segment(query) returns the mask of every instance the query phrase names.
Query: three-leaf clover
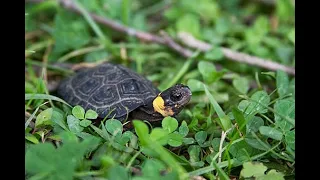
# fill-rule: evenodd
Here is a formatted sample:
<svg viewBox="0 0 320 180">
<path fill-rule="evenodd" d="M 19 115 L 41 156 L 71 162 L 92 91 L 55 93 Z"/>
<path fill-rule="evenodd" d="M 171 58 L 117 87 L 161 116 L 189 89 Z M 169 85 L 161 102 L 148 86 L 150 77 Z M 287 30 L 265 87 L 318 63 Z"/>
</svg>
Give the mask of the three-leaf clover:
<svg viewBox="0 0 320 180">
<path fill-rule="evenodd" d="M 82 132 L 84 128 L 89 126 L 92 123 L 90 119 L 96 119 L 98 116 L 98 114 L 94 111 L 90 109 L 85 112 L 84 108 L 80 107 L 82 106 L 76 105 L 78 106 L 73 107 L 72 111 L 72 115 L 68 115 L 67 117 L 67 121 L 69 128 L 72 132 L 77 133 Z"/>
</svg>

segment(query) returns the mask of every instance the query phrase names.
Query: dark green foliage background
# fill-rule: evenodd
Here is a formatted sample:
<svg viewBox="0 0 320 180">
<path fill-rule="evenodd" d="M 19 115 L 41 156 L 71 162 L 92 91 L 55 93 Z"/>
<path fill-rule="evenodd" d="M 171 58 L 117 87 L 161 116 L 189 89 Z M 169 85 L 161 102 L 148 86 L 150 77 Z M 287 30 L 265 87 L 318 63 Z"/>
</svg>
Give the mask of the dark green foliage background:
<svg viewBox="0 0 320 180">
<path fill-rule="evenodd" d="M 41 3 L 25 2 L 25 42 L 26 46 L 25 99 L 25 109 L 26 179 L 33 179 L 139 179 L 187 179 L 197 176 L 201 176 L 207 179 L 230 179 L 235 177 L 245 179 L 252 177 L 260 179 L 295 179 L 295 78 L 282 71 L 272 71 L 229 60 L 222 54 L 221 47 L 229 48 L 234 50 L 274 61 L 281 64 L 294 67 L 295 63 L 295 3 L 290 0 L 266 1 L 240 0 L 201 0 L 197 1 L 181 0 L 81 0 L 73 1 L 84 10 L 84 14 L 77 14 L 62 7 L 56 1 L 48 0 Z M 191 88 L 193 95 L 190 102 L 177 118 L 165 118 L 160 126 L 148 129 L 149 123 L 134 120 L 134 130 L 124 131 L 121 123 L 116 119 L 105 120 L 100 124 L 95 124 L 96 112 L 86 111 L 80 107 L 71 107 L 56 95 L 51 89 L 55 83 L 73 73 L 71 69 L 53 66 L 57 63 L 94 63 L 108 61 L 124 65 L 145 76 L 161 90 L 165 89 L 176 83 L 186 84 Z M 214 46 L 209 52 L 196 52 L 192 58 L 187 59 L 168 48 L 154 43 L 146 43 L 136 38 L 125 35 L 93 21 L 85 16 L 88 11 L 138 30 L 156 34 L 163 30 L 175 40 L 183 32 Z"/>
</svg>

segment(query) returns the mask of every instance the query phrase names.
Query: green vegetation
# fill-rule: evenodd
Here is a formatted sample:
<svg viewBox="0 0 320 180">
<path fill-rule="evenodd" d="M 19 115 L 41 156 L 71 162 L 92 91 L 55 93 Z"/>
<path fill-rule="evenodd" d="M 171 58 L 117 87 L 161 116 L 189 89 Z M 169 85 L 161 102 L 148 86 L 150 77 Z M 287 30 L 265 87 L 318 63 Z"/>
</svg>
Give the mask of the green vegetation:
<svg viewBox="0 0 320 180">
<path fill-rule="evenodd" d="M 25 137 L 26 151 L 25 160 L 26 178 L 31 180 L 40 179 L 64 180 L 73 179 L 85 180 L 98 179 L 140 180 L 155 179 L 194 179 L 198 178 L 215 179 L 295 179 L 295 77 L 281 70 L 270 70 L 244 63 L 232 61 L 223 54 L 223 47 L 279 63 L 293 68 L 295 64 L 295 33 L 294 20 L 295 6 L 292 0 L 264 1 L 240 0 L 200 0 L 196 1 L 186 0 L 74 0 L 80 12 L 76 13 L 53 0 L 47 0 L 40 3 L 26 1 L 25 6 L 25 69 Z M 133 120 L 133 130 L 125 131 L 122 123 L 115 119 L 106 119 L 96 123 L 97 113 L 91 110 L 86 111 L 80 106 L 72 107 L 57 96 L 53 89 L 61 79 L 72 74 L 73 70 L 60 64 L 96 63 L 106 61 L 124 65 L 147 77 L 162 91 L 176 83 L 182 83 L 189 86 L 193 94 L 190 103 L 176 118 L 165 117 L 158 128 L 149 122 Z M 131 28 L 163 37 L 158 32 L 163 31 L 175 41 L 186 47 L 179 37 L 180 33 L 184 32 L 203 42 L 210 44 L 214 48 L 205 52 L 190 48 L 195 53 L 188 58 L 182 56 L 171 48 L 155 42 L 147 42 L 96 22 L 88 13 L 94 13 Z"/>
</svg>

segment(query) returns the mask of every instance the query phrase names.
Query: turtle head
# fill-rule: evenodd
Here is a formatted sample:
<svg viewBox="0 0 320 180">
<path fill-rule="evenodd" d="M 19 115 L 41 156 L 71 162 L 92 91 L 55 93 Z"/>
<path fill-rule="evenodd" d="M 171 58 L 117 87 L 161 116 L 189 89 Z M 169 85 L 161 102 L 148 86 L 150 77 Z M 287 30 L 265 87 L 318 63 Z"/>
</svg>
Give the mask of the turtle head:
<svg viewBox="0 0 320 180">
<path fill-rule="evenodd" d="M 153 107 L 156 112 L 160 113 L 163 117 L 170 116 L 174 116 L 180 113 L 180 112 L 186 104 L 190 101 L 192 94 L 188 86 L 186 86 L 181 84 L 177 84 L 173 86 L 158 94 L 158 95 L 153 101 Z"/>
</svg>

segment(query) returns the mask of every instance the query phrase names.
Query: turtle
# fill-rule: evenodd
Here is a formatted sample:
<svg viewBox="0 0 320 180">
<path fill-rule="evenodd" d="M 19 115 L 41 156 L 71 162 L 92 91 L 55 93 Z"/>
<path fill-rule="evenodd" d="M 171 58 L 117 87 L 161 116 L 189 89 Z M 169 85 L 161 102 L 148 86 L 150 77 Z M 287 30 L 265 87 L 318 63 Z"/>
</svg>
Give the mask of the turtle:
<svg viewBox="0 0 320 180">
<path fill-rule="evenodd" d="M 73 75 L 62 80 L 58 86 L 57 93 L 60 97 L 72 106 L 78 105 L 87 110 L 91 109 L 97 112 L 99 118 L 105 118 L 109 119 L 113 118 L 121 121 L 137 119 L 151 122 L 160 121 L 166 116 L 176 117 L 187 104 L 190 100 L 192 95 L 190 88 L 188 86 L 181 84 L 176 84 L 161 92 L 158 88 L 154 86 L 152 82 L 143 76 L 122 65 L 105 62 L 94 67 L 86 68 L 78 72 Z"/>
</svg>

